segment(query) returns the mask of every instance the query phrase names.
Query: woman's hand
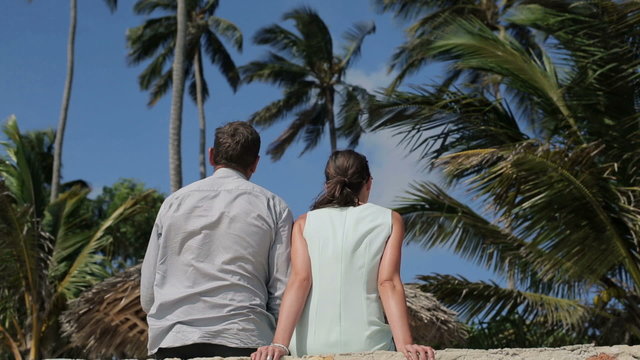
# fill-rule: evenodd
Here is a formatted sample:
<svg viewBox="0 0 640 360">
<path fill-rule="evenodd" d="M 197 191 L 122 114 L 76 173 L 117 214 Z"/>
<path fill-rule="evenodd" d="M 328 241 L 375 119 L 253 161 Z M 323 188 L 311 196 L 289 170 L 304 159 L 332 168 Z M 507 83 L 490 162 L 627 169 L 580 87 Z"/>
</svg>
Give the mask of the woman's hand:
<svg viewBox="0 0 640 360">
<path fill-rule="evenodd" d="M 257 351 L 251 354 L 251 360 L 279 360 L 283 356 L 288 355 L 282 347 L 271 345 L 266 345 L 268 346 L 263 346 L 257 349 Z"/>
<path fill-rule="evenodd" d="M 435 360 L 435 352 L 432 347 L 414 344 L 406 344 L 403 349 L 399 349 L 397 350 L 403 353 L 407 360 Z"/>
</svg>

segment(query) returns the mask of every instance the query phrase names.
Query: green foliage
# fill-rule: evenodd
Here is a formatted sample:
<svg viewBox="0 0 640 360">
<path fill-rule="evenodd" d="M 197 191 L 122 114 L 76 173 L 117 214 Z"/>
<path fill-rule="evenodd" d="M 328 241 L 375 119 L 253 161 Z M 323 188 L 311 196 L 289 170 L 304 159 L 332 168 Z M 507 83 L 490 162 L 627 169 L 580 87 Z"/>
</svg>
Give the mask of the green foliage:
<svg viewBox="0 0 640 360">
<path fill-rule="evenodd" d="M 362 121 L 372 97 L 365 89 L 345 82 L 344 77 L 348 68 L 359 55 L 364 39 L 375 31 L 375 25 L 371 23 L 357 23 L 344 34 L 345 43 L 341 54 L 333 54 L 333 40 L 326 24 L 315 11 L 307 7 L 300 7 L 283 14 L 283 20 L 293 21 L 296 33 L 276 24 L 260 29 L 254 36 L 254 42 L 259 45 L 268 45 L 273 49 L 263 59 L 251 62 L 240 69 L 245 83 L 259 81 L 283 87 L 282 98 L 274 101 L 252 115 L 249 120 L 252 124 L 262 127 L 268 127 L 281 120 L 293 115 L 292 120 L 286 130 L 268 146 L 267 152 L 274 161 L 280 159 L 291 144 L 302 139 L 305 145 L 301 155 L 316 147 L 328 126 L 332 152 L 336 150 L 337 138 L 347 138 L 351 147 L 355 147 L 364 131 Z M 337 122 L 334 113 L 335 100 L 340 100 Z"/>
<path fill-rule="evenodd" d="M 128 60 L 133 66 L 148 60 L 152 60 L 138 78 L 141 89 L 150 92 L 149 106 L 153 106 L 171 88 L 172 74 L 172 63 L 177 27 L 176 15 L 177 4 L 175 0 L 168 1 L 160 0 L 138 0 L 134 6 L 134 12 L 139 15 L 158 13 L 171 14 L 147 20 L 141 25 L 127 30 Z M 197 94 L 195 74 L 196 54 L 205 54 L 211 63 L 217 67 L 230 86 L 235 91 L 241 80 L 236 66 L 221 39 L 228 41 L 236 50 L 241 51 L 243 42 L 242 34 L 239 28 L 231 22 L 214 15 L 219 5 L 219 0 L 188 0 L 187 4 L 188 22 L 187 40 L 185 52 L 185 79 L 189 79 L 189 93 L 195 103 Z M 206 80 L 203 75 L 203 99 L 207 98 L 209 94 Z"/>
<path fill-rule="evenodd" d="M 431 30 L 427 41 L 412 54 L 423 61 L 446 61 L 451 68 L 495 79 L 493 90 L 458 82 L 448 82 L 391 93 L 374 106 L 377 123 L 374 129 L 391 129 L 409 150 L 419 152 L 427 168 L 440 168 L 448 186 L 463 188 L 472 196 L 471 205 L 460 202 L 437 185 L 427 182 L 414 184 L 397 208 L 405 217 L 409 240 L 427 247 L 444 246 L 478 264 L 494 271 L 509 287 L 446 275 L 423 276 L 423 287 L 471 321 L 481 321 L 474 341 L 486 343 L 481 347 L 542 345 L 586 340 L 602 344 L 640 343 L 640 204 L 639 199 L 640 119 L 637 99 L 640 90 L 637 66 L 640 62 L 640 6 L 637 2 L 600 0 L 588 2 L 557 1 L 507 2 L 508 12 L 501 10 L 497 28 L 476 14 L 453 15 L 434 26 L 427 14 L 421 31 Z M 380 5 L 401 15 L 416 7 L 429 12 L 435 7 L 453 13 L 459 10 L 453 2 L 384 0 Z M 540 43 L 529 47 L 513 33 L 500 31 L 500 26 L 540 33 Z M 520 324 L 533 332 L 530 340 L 515 329 Z"/>
<path fill-rule="evenodd" d="M 143 210 L 140 203 L 153 204 L 151 193 L 132 190 L 132 196 L 126 199 L 119 197 L 100 220 L 94 219 L 87 196 L 90 190 L 82 186 L 75 186 L 59 195 L 54 202 L 48 203 L 46 176 L 43 172 L 50 161 L 49 142 L 40 140 L 47 138 L 46 133 L 21 134 L 15 118 L 10 118 L 4 128 L 8 141 L 3 143 L 8 157 L 0 160 L 0 271 L 3 275 L 0 279 L 0 334 L 2 338 L 0 356 L 19 358 L 28 355 L 33 358 L 58 356 L 65 351 L 65 340 L 60 337 L 58 317 L 66 307 L 67 302 L 110 274 L 104 265 L 108 260 L 105 253 L 113 241 L 114 228 L 125 219 L 132 219 Z"/>
<path fill-rule="evenodd" d="M 163 195 L 154 191 L 137 204 L 142 211 L 119 222 L 108 230 L 108 234 L 112 237 L 113 241 L 109 247 L 108 252 L 113 260 L 117 261 L 116 268 L 129 266 L 142 260 L 144 256 L 156 215 L 164 199 Z M 95 221 L 100 222 L 111 216 L 114 212 L 128 200 L 149 192 L 142 182 L 132 179 L 121 179 L 113 185 L 103 187 L 102 192 L 93 202 Z"/>
<path fill-rule="evenodd" d="M 469 329 L 469 335 L 463 346 L 475 349 L 518 348 L 541 347 L 557 347 L 564 346 L 568 344 L 576 344 L 589 343 L 588 336 L 571 333 L 566 331 L 562 327 L 554 326 L 550 326 L 546 323 L 542 321 L 528 321 L 517 314 L 513 314 L 509 316 L 501 316 L 489 322 L 476 321 L 470 324 Z"/>
</svg>

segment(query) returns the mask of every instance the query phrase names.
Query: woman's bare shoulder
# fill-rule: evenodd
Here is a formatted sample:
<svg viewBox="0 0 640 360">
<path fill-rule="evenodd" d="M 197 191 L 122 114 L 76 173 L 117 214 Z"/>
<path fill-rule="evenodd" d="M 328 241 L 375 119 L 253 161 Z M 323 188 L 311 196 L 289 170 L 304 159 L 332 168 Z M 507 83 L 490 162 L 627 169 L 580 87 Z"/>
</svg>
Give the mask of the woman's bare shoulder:
<svg viewBox="0 0 640 360">
<path fill-rule="evenodd" d="M 304 213 L 297 218 L 294 224 L 294 227 L 299 227 L 300 229 L 304 229 L 307 217 L 307 213 Z"/>
</svg>

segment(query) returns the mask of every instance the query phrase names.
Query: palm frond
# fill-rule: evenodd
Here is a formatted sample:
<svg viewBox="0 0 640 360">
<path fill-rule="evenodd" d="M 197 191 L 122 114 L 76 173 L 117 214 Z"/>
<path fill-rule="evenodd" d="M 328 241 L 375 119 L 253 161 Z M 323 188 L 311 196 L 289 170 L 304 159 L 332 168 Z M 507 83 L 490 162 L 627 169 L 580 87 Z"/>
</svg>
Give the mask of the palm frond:
<svg viewBox="0 0 640 360">
<path fill-rule="evenodd" d="M 240 74 L 232 58 L 216 34 L 208 30 L 204 36 L 204 51 L 208 56 L 213 64 L 217 66 L 220 72 L 234 91 L 236 91 L 240 81 Z"/>
<path fill-rule="evenodd" d="M 466 259 L 491 270 L 503 278 L 520 286 L 540 293 L 576 297 L 581 296 L 579 283 L 582 279 L 568 278 L 570 264 L 551 280 L 543 280 L 539 274 L 538 264 L 547 260 L 547 254 L 527 241 L 520 238 L 508 229 L 490 221 L 449 195 L 435 184 L 425 182 L 413 184 L 409 192 L 399 200 L 396 210 L 402 214 L 407 228 L 407 241 L 416 243 L 428 249 L 436 247 L 445 247 Z"/>
<path fill-rule="evenodd" d="M 13 292 L 1 293 L 0 303 L 9 302 L 15 304 L 21 301 L 32 301 L 39 304 L 42 298 L 40 284 L 45 284 L 47 256 L 41 249 L 47 245 L 47 239 L 43 237 L 33 218 L 34 212 L 32 206 L 14 204 L 14 198 L 4 184 L 0 181 L 0 249 L 0 269 L 3 274 L 0 283 L 2 289 L 21 289 L 18 295 Z"/>
<path fill-rule="evenodd" d="M 308 123 L 310 118 L 317 113 L 319 105 L 316 103 L 298 112 L 295 119 L 290 124 L 286 130 L 276 139 L 271 143 L 269 145 L 267 149 L 267 153 L 274 161 L 279 160 L 290 145 L 299 138 L 300 134 Z"/>
<path fill-rule="evenodd" d="M 23 206 L 28 205 L 33 207 L 35 218 L 41 218 L 42 216 L 47 199 L 45 186 L 46 182 L 39 152 L 33 150 L 34 143 L 30 144 L 30 140 L 21 133 L 15 116 L 11 116 L 3 127 L 3 131 L 10 141 L 2 143 L 8 156 L 8 161 L 0 161 L 0 173 L 5 184 L 14 198 L 18 205 Z"/>
<path fill-rule="evenodd" d="M 282 98 L 274 101 L 253 114 L 251 116 L 248 121 L 252 124 L 262 127 L 266 127 L 271 125 L 277 121 L 282 119 L 301 107 L 305 106 L 311 97 L 312 89 L 314 88 L 314 84 L 310 82 L 299 82 L 296 87 L 285 90 Z"/>
<path fill-rule="evenodd" d="M 140 15 L 147 15 L 159 10 L 175 13 L 177 9 L 177 4 L 175 0 L 138 0 L 135 4 L 133 9 L 135 14 Z"/>
<path fill-rule="evenodd" d="M 118 1 L 119 0 L 104 0 L 106 4 L 112 13 L 117 9 Z"/>
<path fill-rule="evenodd" d="M 521 131 L 513 114 L 499 101 L 493 101 L 480 94 L 421 87 L 416 87 L 413 92 L 397 92 L 374 103 L 372 112 L 374 125 L 371 130 L 390 129 L 399 139 L 399 143 L 404 145 L 409 152 L 418 152 L 430 167 L 435 165 L 434 161 L 445 154 L 478 149 L 484 149 L 524 141 L 529 137 Z"/>
<path fill-rule="evenodd" d="M 269 45 L 291 58 L 301 58 L 302 56 L 304 44 L 302 39 L 296 34 L 276 24 L 272 24 L 257 31 L 253 38 L 253 42 L 258 45 Z"/>
<path fill-rule="evenodd" d="M 51 272 L 55 274 L 61 274 L 53 298 L 63 297 L 69 299 L 75 297 L 83 290 L 92 285 L 98 280 L 107 275 L 100 262 L 102 255 L 98 252 L 111 242 L 111 237 L 107 233 L 108 229 L 121 220 L 136 213 L 140 208 L 137 204 L 151 193 L 147 192 L 137 197 L 130 199 L 112 213 L 112 215 L 101 223 L 96 230 L 85 235 L 68 237 L 57 240 L 54 253 L 59 254 L 58 260 L 53 266 Z M 65 262 L 63 254 L 76 253 L 71 259 Z"/>
<path fill-rule="evenodd" d="M 504 315 L 519 313 L 524 319 L 531 319 L 535 318 L 542 319 L 549 324 L 560 324 L 567 328 L 583 327 L 589 314 L 589 309 L 577 300 L 566 299 L 514 289 L 505 289 L 492 282 L 472 282 L 461 276 L 443 275 L 436 274 L 419 278 L 425 283 L 420 287 L 424 291 L 433 293 L 438 299 L 468 319 L 479 317 L 483 319 L 489 319 Z"/>
<path fill-rule="evenodd" d="M 167 93 L 170 88 L 172 84 L 172 69 L 170 68 L 166 71 L 154 82 L 150 92 L 149 101 L 146 105 L 150 107 L 154 105 Z"/>
<path fill-rule="evenodd" d="M 243 36 L 241 30 L 233 23 L 228 20 L 215 16 L 213 16 L 208 19 L 209 26 L 212 32 L 221 36 L 226 40 L 230 42 L 237 51 L 242 51 L 243 45 Z"/>
<path fill-rule="evenodd" d="M 296 86 L 299 82 L 304 80 L 309 77 L 309 70 L 302 66 L 292 62 L 281 56 L 270 51 L 262 60 L 250 62 L 249 64 L 242 66 L 239 70 L 242 75 L 242 81 L 247 84 L 256 81 L 265 82 L 280 86 Z"/>
<path fill-rule="evenodd" d="M 500 219 L 521 238 L 531 240 L 534 245 L 548 252 L 551 257 L 541 265 L 541 275 L 548 279 L 571 262 L 571 270 L 593 279 L 599 279 L 617 264 L 623 264 L 636 283 L 640 274 L 634 259 L 637 255 L 631 249 L 622 230 L 608 214 L 606 208 L 614 195 L 606 175 L 608 168 L 594 163 L 594 158 L 603 147 L 597 144 L 586 145 L 573 150 L 549 148 L 530 141 L 511 147 L 481 152 L 468 152 L 449 155 L 441 160 L 446 174 L 454 177 L 487 163 L 486 170 L 468 179 L 471 189 L 479 195 L 489 197 Z"/>
<path fill-rule="evenodd" d="M 339 68 L 344 70 L 348 68 L 352 62 L 360 55 L 362 44 L 366 36 L 374 33 L 376 29 L 374 22 L 360 22 L 353 25 L 353 27 L 342 36 L 347 43 L 343 46 L 343 54 L 341 57 L 340 55 L 341 61 Z"/>
<path fill-rule="evenodd" d="M 325 103 L 318 102 L 307 111 L 302 112 L 297 115 L 301 118 L 306 118 L 306 124 L 304 128 L 304 134 L 302 135 L 302 139 L 305 145 L 299 156 L 301 156 L 305 153 L 315 148 L 322 138 L 326 124 L 327 114 L 327 107 Z"/>
<path fill-rule="evenodd" d="M 131 65 L 135 65 L 152 57 L 157 53 L 166 51 L 165 47 L 171 47 L 175 40 L 175 30 L 177 25 L 175 16 L 164 16 L 166 17 L 155 18 L 147 20 L 142 25 L 128 29 L 126 34 L 127 46 L 128 49 L 127 60 Z"/>
<path fill-rule="evenodd" d="M 300 34 L 303 41 L 302 56 L 307 64 L 311 65 L 316 64 L 332 64 L 334 56 L 333 53 L 333 41 L 329 29 L 316 11 L 309 7 L 303 6 L 294 9 L 288 12 L 283 15 L 283 20 L 293 20 L 296 28 Z"/>
<path fill-rule="evenodd" d="M 485 26 L 477 21 L 470 21 L 458 20 L 443 36 L 432 44 L 428 51 L 435 58 L 445 61 L 455 61 L 457 67 L 465 69 L 473 69 L 483 71 L 501 76 L 505 85 L 524 92 L 535 98 L 539 108 L 547 114 L 549 118 L 563 115 L 555 122 L 565 123 L 568 128 L 574 130 L 574 136 L 581 140 L 582 134 L 577 126 L 576 120 L 564 97 L 562 85 L 558 83 L 558 77 L 553 64 L 547 56 L 543 56 L 543 63 L 538 62 L 514 40 L 510 36 L 506 35 L 502 38 L 496 35 Z"/>
<path fill-rule="evenodd" d="M 353 148 L 357 146 L 360 138 L 366 131 L 367 125 L 365 122 L 371 106 L 375 99 L 373 95 L 369 94 L 366 89 L 353 85 L 347 85 L 342 93 L 343 97 L 338 114 L 338 126 L 337 130 L 338 136 L 349 140 L 348 147 Z"/>
<path fill-rule="evenodd" d="M 138 77 L 138 82 L 140 89 L 144 90 L 148 90 L 154 87 L 156 82 L 162 77 L 162 75 L 167 67 L 167 65 L 172 63 L 174 51 L 172 46 L 166 46 L 162 51 L 145 69 Z"/>
</svg>

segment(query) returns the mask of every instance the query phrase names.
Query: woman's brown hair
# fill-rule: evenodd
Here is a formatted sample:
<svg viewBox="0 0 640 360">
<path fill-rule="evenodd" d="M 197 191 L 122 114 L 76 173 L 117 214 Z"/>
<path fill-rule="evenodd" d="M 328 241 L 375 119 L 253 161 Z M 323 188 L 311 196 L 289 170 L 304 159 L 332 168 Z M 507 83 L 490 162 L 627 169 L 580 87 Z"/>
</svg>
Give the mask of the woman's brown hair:
<svg viewBox="0 0 640 360">
<path fill-rule="evenodd" d="M 332 153 L 327 162 L 325 169 L 325 190 L 320 194 L 311 207 L 312 210 L 328 207 L 337 207 L 358 206 L 358 195 L 363 187 L 369 180 L 371 176 L 367 160 L 365 156 L 352 150 L 339 150 Z"/>
</svg>

